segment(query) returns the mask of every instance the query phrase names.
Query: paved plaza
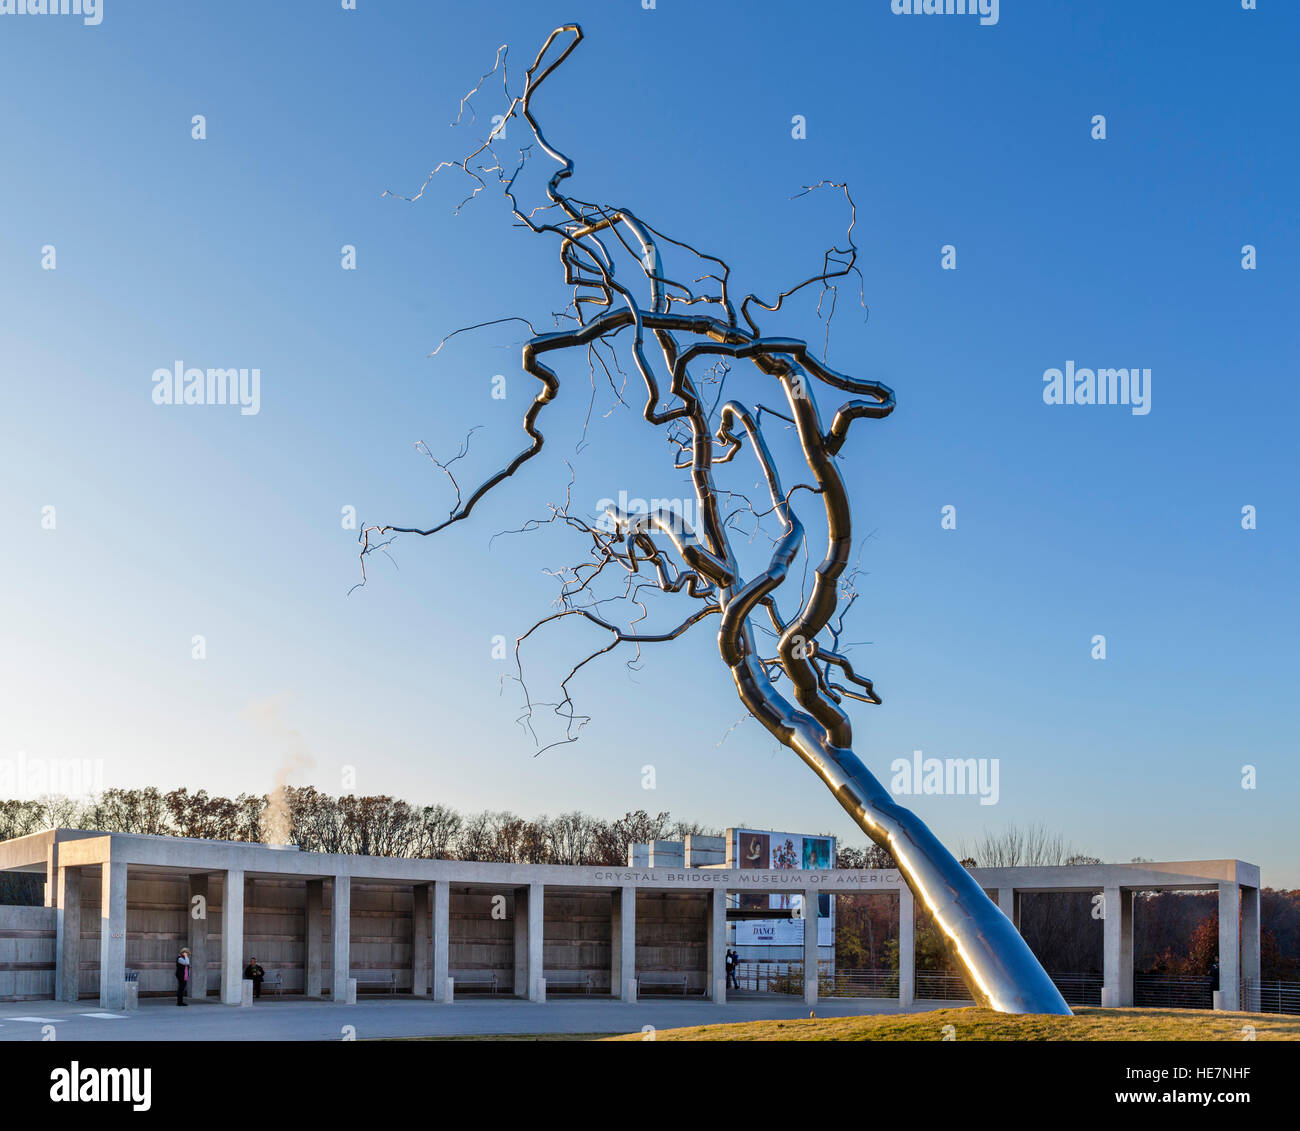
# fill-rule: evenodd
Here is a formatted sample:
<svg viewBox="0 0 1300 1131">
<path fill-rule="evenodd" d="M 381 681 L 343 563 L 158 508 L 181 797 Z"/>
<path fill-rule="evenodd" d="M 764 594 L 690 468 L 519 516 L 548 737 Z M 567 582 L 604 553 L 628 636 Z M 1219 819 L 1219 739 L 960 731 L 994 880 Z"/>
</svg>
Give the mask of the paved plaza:
<svg viewBox="0 0 1300 1131">
<path fill-rule="evenodd" d="M 261 1000 L 251 1008 L 228 1007 L 212 1002 L 197 1002 L 181 1010 L 169 999 L 146 999 L 135 1012 L 100 1010 L 90 998 L 76 1003 L 47 1001 L 11 1002 L 0 1005 L 0 1041 L 42 1040 L 173 1041 L 324 1040 L 497 1034 L 641 1032 L 646 1025 L 661 1029 L 693 1025 L 807 1017 L 810 1009 L 797 998 L 767 996 L 719 1005 L 704 999 L 639 1001 L 630 1003 L 614 1000 L 552 1000 L 542 1004 L 513 999 L 464 1001 L 446 1005 L 413 998 L 361 999 L 357 1004 L 340 1006 L 320 1001 Z M 893 999 L 843 999 L 822 1001 L 815 1009 L 820 1017 L 921 1011 L 970 1004 L 966 1002 L 923 1002 L 913 1010 L 902 1010 Z"/>
</svg>

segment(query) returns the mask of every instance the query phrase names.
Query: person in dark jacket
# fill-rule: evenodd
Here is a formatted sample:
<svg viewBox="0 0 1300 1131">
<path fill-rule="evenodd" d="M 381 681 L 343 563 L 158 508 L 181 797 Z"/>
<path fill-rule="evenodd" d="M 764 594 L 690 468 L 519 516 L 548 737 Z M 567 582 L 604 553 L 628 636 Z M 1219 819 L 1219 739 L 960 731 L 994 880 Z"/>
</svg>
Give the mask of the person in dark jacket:
<svg viewBox="0 0 1300 1131">
<path fill-rule="evenodd" d="M 243 978 L 253 982 L 254 998 L 260 998 L 260 990 L 265 974 L 264 968 L 260 966 L 255 956 L 250 958 L 249 964 L 243 972 Z"/>
<path fill-rule="evenodd" d="M 190 986 L 191 964 L 189 947 L 182 947 L 176 961 L 175 974 L 177 988 L 176 993 L 178 1006 L 186 1006 L 189 1004 L 184 1000 Z"/>
</svg>

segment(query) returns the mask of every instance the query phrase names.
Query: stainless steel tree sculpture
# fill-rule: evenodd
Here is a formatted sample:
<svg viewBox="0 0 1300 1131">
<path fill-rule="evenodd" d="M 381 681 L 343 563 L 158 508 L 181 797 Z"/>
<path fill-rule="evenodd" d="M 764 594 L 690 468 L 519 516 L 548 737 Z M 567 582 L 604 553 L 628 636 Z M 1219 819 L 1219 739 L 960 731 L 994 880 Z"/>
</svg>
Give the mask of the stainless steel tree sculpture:
<svg viewBox="0 0 1300 1131">
<path fill-rule="evenodd" d="M 815 771 L 865 833 L 892 855 L 911 889 L 937 923 L 979 1001 L 1002 1012 L 1069 1014 L 1067 1005 L 1013 925 L 918 817 L 898 803 L 856 756 L 845 700 L 880 704 L 871 681 L 856 673 L 841 644 L 844 615 L 857 598 L 851 564 L 852 524 L 847 490 L 836 461 L 855 421 L 884 419 L 895 409 L 894 393 L 882 383 L 846 376 L 816 358 L 804 340 L 761 334 L 756 315 L 779 310 L 794 294 L 815 285 L 833 309 L 835 281 L 859 274 L 848 186 L 830 181 L 808 188 L 842 192 L 851 214 L 846 247 L 827 250 L 819 273 L 766 302 L 749 293 L 736 307 L 729 289 L 730 268 L 723 260 L 663 234 L 628 209 L 582 201 L 563 190 L 574 163 L 547 139 L 533 111 L 537 92 L 584 38 L 577 24 L 552 31 L 491 135 L 463 161 L 443 163 L 474 178 L 473 197 L 495 176 L 519 225 L 557 241 L 571 301 L 554 332 L 538 333 L 530 323 L 521 366 L 542 385 L 522 419 L 529 444 L 467 496 L 432 526 L 370 525 L 361 534 L 362 561 L 400 534 L 432 535 L 470 516 L 478 502 L 543 450 L 539 416 L 559 393 L 560 379 L 547 361 L 561 351 L 583 349 L 594 381 L 597 364 L 611 380 L 620 345 L 645 387 L 644 421 L 663 429 L 677 468 L 690 474 L 693 518 L 665 506 L 634 512 L 613 507 L 592 520 L 552 504 L 550 518 L 579 532 L 588 558 L 562 571 L 558 608 L 519 637 L 515 653 L 539 627 L 562 618 L 579 616 L 608 634 L 608 642 L 569 671 L 556 712 L 566 720 L 566 742 L 586 720 L 574 711 L 568 684 L 586 663 L 617 648 L 672 641 L 710 617 L 718 618 L 717 646 L 746 712 Z M 557 166 L 546 184 L 546 202 L 527 210 L 516 199 L 516 181 L 533 147 L 522 149 L 518 167 L 509 176 L 492 148 L 509 120 L 525 122 L 538 149 Z M 777 600 L 806 544 L 805 528 L 790 501 L 800 491 L 820 499 L 828 538 L 798 610 L 781 609 Z M 715 470 L 746 452 L 760 470 L 767 499 L 761 507 L 715 484 Z M 728 371 L 739 362 L 751 363 L 784 410 L 722 397 Z M 695 601 L 692 613 L 664 632 L 644 632 L 647 589 Z M 767 416 L 798 442 L 800 483 L 787 487 L 762 428 Z M 742 515 L 768 522 L 772 536 L 748 576 L 741 560 L 753 553 L 755 531 L 743 529 Z M 707 265 L 691 286 L 669 275 L 661 255 L 672 253 Z M 845 395 L 826 428 L 816 395 L 821 386 Z M 635 609 L 626 628 L 606 607 L 620 599 Z M 608 571 L 622 589 L 612 597 L 595 596 Z M 640 299 L 620 275 L 636 271 Z M 493 68 L 506 82 L 503 48 Z"/>
</svg>

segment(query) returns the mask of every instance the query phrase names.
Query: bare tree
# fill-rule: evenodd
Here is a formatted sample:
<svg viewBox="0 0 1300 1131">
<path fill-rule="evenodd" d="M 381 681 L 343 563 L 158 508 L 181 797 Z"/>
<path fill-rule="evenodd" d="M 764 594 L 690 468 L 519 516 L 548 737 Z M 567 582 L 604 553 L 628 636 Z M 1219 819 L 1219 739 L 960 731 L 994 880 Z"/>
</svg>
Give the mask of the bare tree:
<svg viewBox="0 0 1300 1131">
<path fill-rule="evenodd" d="M 440 168 L 457 168 L 475 183 L 467 202 L 494 180 L 501 186 L 517 224 L 556 243 L 569 300 L 550 332 L 540 332 L 525 318 L 498 318 L 478 325 L 523 322 L 531 335 L 522 347 L 522 368 L 541 384 L 522 419 L 528 445 L 464 497 L 450 465 L 466 455 L 469 443 L 440 467 L 456 491 L 448 516 L 422 526 L 392 523 L 362 528 L 362 585 L 367 557 L 403 533 L 430 536 L 470 517 L 477 503 L 543 451 L 539 419 L 562 387 L 550 360 L 569 350 L 585 358 L 594 392 L 600 374 L 622 401 L 616 373 L 645 387 L 641 416 L 666 439 L 674 468 L 689 473 L 691 513 L 664 504 L 633 512 L 613 505 L 597 516 L 576 513 L 569 495 L 520 529 L 558 523 L 572 530 L 587 550 L 584 559 L 557 572 L 560 588 L 555 611 L 524 632 L 516 644 L 516 662 L 529 726 L 536 703 L 524 679 L 520 650 L 542 627 L 575 617 L 604 633 L 605 642 L 571 668 L 552 707 L 572 742 L 586 719 L 574 707 L 569 684 L 588 663 L 609 652 L 665 643 L 716 617 L 718 649 L 746 713 L 812 768 L 871 839 L 888 850 L 958 957 L 978 999 L 1001 1011 L 1069 1013 L 1067 1005 L 1015 930 L 922 822 L 895 800 L 854 754 L 847 703 L 880 704 L 871 680 L 854 671 L 843 620 L 859 598 L 848 492 L 837 461 L 857 421 L 884 419 L 895 410 L 895 395 L 884 383 L 839 372 L 824 360 L 839 286 L 857 276 L 856 208 L 846 184 L 826 180 L 803 190 L 840 193 L 851 216 L 843 245 L 826 249 L 819 270 L 767 301 L 750 292 L 737 301 L 725 260 L 663 233 L 626 207 L 583 200 L 563 190 L 574 163 L 546 137 L 535 115 L 536 94 L 584 38 L 576 23 L 552 31 L 493 131 L 465 159 L 438 165 L 412 200 L 419 198 Z M 758 322 L 801 292 L 816 296 L 827 337 L 822 359 L 799 337 L 764 334 Z M 516 182 L 536 151 L 555 164 L 542 202 L 520 204 Z M 721 485 L 716 477 L 743 456 L 759 474 L 760 501 Z M 818 504 L 826 545 L 810 572 L 809 532 L 792 502 L 798 495 Z M 510 122 L 523 122 L 532 138 L 511 173 L 494 148 Z M 650 602 L 669 597 L 692 602 L 664 628 L 652 627 Z M 462 102 L 462 110 L 497 68 L 509 97 L 504 47 L 493 68 Z M 827 422 L 816 396 L 822 389 L 843 396 Z M 775 454 L 784 449 L 798 452 L 793 474 L 784 474 Z M 755 395 L 733 394 L 741 364 Z"/>
<path fill-rule="evenodd" d="M 54 828 L 78 828 L 87 807 L 79 800 L 65 796 L 52 794 L 41 797 L 39 801 L 43 811 L 42 821 L 43 827 Z"/>
<path fill-rule="evenodd" d="M 418 818 L 408 803 L 385 795 L 363 796 L 348 795 L 337 799 L 342 820 L 341 835 L 343 852 L 361 855 L 401 856 L 410 855 L 411 831 Z"/>
<path fill-rule="evenodd" d="M 204 789 L 191 795 L 186 787 L 168 792 L 163 798 L 172 826 L 179 837 L 226 840 L 240 839 L 240 810 L 235 801 L 222 797 L 210 797 Z"/>
<path fill-rule="evenodd" d="M 456 844 L 456 858 L 465 861 L 490 861 L 495 859 L 496 839 L 491 812 L 483 812 L 470 815 L 463 821 Z"/>
<path fill-rule="evenodd" d="M 1062 835 L 1049 830 L 1045 824 L 1038 822 L 1023 827 L 1012 823 L 999 832 L 985 831 L 968 853 L 965 843 L 959 845 L 959 852 L 976 860 L 976 866 L 992 868 L 1024 866 L 1058 866 L 1073 863 L 1094 863 L 1090 858 L 1075 856 Z"/>
<path fill-rule="evenodd" d="M 673 826 L 670 816 L 666 811 L 652 816 L 644 810 L 637 810 L 611 822 L 600 822 L 595 831 L 592 863 L 623 866 L 627 864 L 630 846 L 668 838 Z"/>
<path fill-rule="evenodd" d="M 455 810 L 440 804 L 422 808 L 415 831 L 413 855 L 426 858 L 439 859 L 449 859 L 462 825 L 462 818 Z"/>
<path fill-rule="evenodd" d="M 168 808 L 163 795 L 155 786 L 138 789 L 111 788 L 106 790 L 88 806 L 82 817 L 82 827 L 94 829 L 151 835 L 172 835 L 168 817 Z"/>
<path fill-rule="evenodd" d="M 674 823 L 671 834 L 671 839 L 683 839 L 688 836 L 709 837 L 723 836 L 725 831 L 699 821 L 678 820 Z"/>
<path fill-rule="evenodd" d="M 33 834 L 49 827 L 45 823 L 45 807 L 41 802 L 32 800 L 0 800 L 0 840 L 8 840 Z"/>
<path fill-rule="evenodd" d="M 586 815 L 577 810 L 559 815 L 548 823 L 547 830 L 550 859 L 553 863 L 567 865 L 580 865 L 590 863 L 595 837 L 594 822 Z"/>
<path fill-rule="evenodd" d="M 260 842 L 269 831 L 267 827 L 267 817 L 271 799 L 265 795 L 253 795 L 241 793 L 235 798 L 236 814 L 236 828 L 232 839 L 248 842 Z M 278 791 L 283 804 L 283 788 Z M 282 828 L 278 833 L 283 833 Z"/>
<path fill-rule="evenodd" d="M 898 866 L 886 850 L 877 844 L 872 843 L 864 849 L 853 847 L 840 847 L 837 852 L 835 867 L 856 870 L 881 869 L 894 869 Z"/>
<path fill-rule="evenodd" d="M 300 787 L 286 786 L 284 792 L 285 801 L 288 807 L 291 842 L 308 851 L 338 853 L 343 851 L 343 818 L 336 799 L 319 791 L 313 786 Z"/>
</svg>

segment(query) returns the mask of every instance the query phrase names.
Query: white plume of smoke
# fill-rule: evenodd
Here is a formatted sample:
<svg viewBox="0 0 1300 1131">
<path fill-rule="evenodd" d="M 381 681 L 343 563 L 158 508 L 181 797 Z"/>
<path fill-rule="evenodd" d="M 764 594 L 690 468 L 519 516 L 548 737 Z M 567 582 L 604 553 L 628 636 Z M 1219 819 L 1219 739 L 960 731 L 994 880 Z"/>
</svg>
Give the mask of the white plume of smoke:
<svg viewBox="0 0 1300 1131">
<path fill-rule="evenodd" d="M 255 728 L 268 736 L 281 751 L 274 775 L 274 786 L 268 795 L 268 805 L 262 816 L 263 841 L 269 844 L 289 844 L 294 829 L 286 791 L 294 774 L 315 767 L 315 760 L 301 734 L 287 726 L 283 718 L 285 695 L 276 695 L 268 699 L 251 702 L 246 711 Z"/>
</svg>

